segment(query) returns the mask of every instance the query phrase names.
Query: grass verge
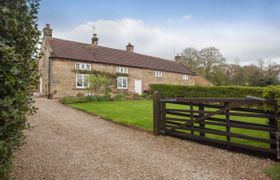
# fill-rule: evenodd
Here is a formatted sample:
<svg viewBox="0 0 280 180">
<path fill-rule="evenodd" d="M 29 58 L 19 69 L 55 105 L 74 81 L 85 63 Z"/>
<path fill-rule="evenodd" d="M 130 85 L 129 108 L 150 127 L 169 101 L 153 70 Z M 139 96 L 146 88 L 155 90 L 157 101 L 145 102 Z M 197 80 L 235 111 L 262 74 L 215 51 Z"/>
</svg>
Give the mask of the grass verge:
<svg viewBox="0 0 280 180">
<path fill-rule="evenodd" d="M 280 180 L 280 165 L 278 162 L 278 164 L 265 170 L 265 173 L 273 179 L 271 180 Z"/>
<path fill-rule="evenodd" d="M 69 104 L 71 107 L 91 113 L 95 114 L 107 120 L 110 120 L 117 123 L 135 127 L 140 128 L 146 130 L 152 131 L 153 127 L 153 123 L 152 100 L 127 100 L 125 101 L 105 101 L 99 102 L 79 103 Z M 257 137 L 268 139 L 270 135 L 266 132 L 237 128 L 231 128 L 231 132 Z M 231 138 L 232 142 L 235 142 L 259 147 L 268 148 L 268 144 L 254 141 L 237 138 Z M 266 124 L 267 120 L 263 118 L 238 117 L 231 116 L 231 119 L 246 122 L 256 122 L 260 124 Z M 188 106 L 169 104 L 167 106 L 168 108 L 185 109 L 189 108 Z M 225 140 L 225 136 L 222 136 L 210 134 L 206 134 L 207 137 L 221 140 Z M 205 126 L 208 128 L 225 131 L 225 127 L 218 126 L 212 125 Z M 213 111 L 213 109 L 208 108 L 207 111 Z M 217 115 L 213 117 L 220 117 L 223 115 Z"/>
</svg>

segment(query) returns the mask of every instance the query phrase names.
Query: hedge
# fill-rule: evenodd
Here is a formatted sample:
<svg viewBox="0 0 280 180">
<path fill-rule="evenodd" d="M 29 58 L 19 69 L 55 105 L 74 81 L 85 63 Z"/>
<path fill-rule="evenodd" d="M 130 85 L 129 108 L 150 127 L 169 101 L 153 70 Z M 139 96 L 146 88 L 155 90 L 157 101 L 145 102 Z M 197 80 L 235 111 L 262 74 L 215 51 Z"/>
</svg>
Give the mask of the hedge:
<svg viewBox="0 0 280 180">
<path fill-rule="evenodd" d="M 233 97 L 231 98 L 240 97 L 245 97 L 249 95 L 259 97 L 263 97 L 263 93 L 265 89 L 265 88 L 259 87 L 255 87 L 233 86 L 217 86 L 213 87 L 201 86 L 189 86 L 179 85 L 159 84 L 151 84 L 150 87 L 150 92 L 159 91 L 163 97 L 200 97 L 198 98 L 206 97 L 219 97 L 224 98 Z"/>
<path fill-rule="evenodd" d="M 29 127 L 27 121 L 27 117 L 35 113 L 36 109 L 32 103 L 32 92 L 37 85 L 39 79 L 38 75 L 37 60 L 39 53 L 38 45 L 40 34 L 37 23 L 38 19 L 37 12 L 38 14 L 39 4 L 38 0 L 3 0 L 0 4 L 0 76 L 0 180 L 9 179 L 9 173 L 12 166 L 12 155 L 24 142 L 24 137 L 23 130 Z"/>
</svg>

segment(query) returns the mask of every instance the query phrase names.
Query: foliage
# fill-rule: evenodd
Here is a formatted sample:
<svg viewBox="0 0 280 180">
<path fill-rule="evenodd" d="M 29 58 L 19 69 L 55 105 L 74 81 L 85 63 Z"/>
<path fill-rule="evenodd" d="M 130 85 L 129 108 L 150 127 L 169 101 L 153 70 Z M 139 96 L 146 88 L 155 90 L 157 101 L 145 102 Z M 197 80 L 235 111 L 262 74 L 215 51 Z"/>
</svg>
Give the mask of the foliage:
<svg viewBox="0 0 280 180">
<path fill-rule="evenodd" d="M 125 98 L 123 93 L 118 93 L 112 98 L 117 101 L 124 100 Z"/>
<path fill-rule="evenodd" d="M 276 100 L 277 106 L 280 107 L 280 86 L 269 86 L 265 88 L 263 92 L 263 97 L 267 99 L 272 99 Z M 270 110 L 269 111 L 273 110 L 274 106 L 273 108 L 273 105 L 267 105 L 266 108 L 266 110 Z M 279 112 L 279 109 L 276 110 Z"/>
<path fill-rule="evenodd" d="M 112 90 L 112 85 L 114 80 L 115 79 L 107 75 L 103 74 L 91 74 L 89 77 L 88 82 L 89 80 L 89 90 L 95 95 L 100 96 L 98 95 L 103 95 L 108 96 Z"/>
<path fill-rule="evenodd" d="M 80 103 L 93 102 L 108 101 L 112 99 L 108 96 L 77 96 L 75 97 L 64 97 L 60 99 L 59 98 L 60 103 L 65 104 Z"/>
<path fill-rule="evenodd" d="M 279 163 L 277 164 L 276 165 L 265 170 L 265 173 L 273 179 L 271 180 L 279 180 L 280 178 L 280 165 Z"/>
<path fill-rule="evenodd" d="M 76 69 L 72 71 L 79 74 L 84 74 L 99 75 L 109 77 L 113 79 L 116 79 L 117 77 L 116 75 L 108 72 L 95 70 L 86 70 Z"/>
<path fill-rule="evenodd" d="M 207 47 L 209 48 L 205 48 L 199 51 L 193 48 L 188 48 L 183 51 L 182 58 L 182 62 L 192 69 L 191 70 L 200 74 L 201 75 L 202 75 L 208 79 L 210 78 L 210 74 L 216 66 L 221 65 L 224 63 L 225 59 L 218 49 L 214 47 Z"/>
<path fill-rule="evenodd" d="M 204 77 L 216 85 L 228 85 L 251 86 L 259 86 L 264 87 L 270 85 L 276 85 L 280 84 L 279 76 L 280 72 L 280 67 L 278 64 L 272 63 L 265 64 L 263 60 L 259 59 L 256 65 L 254 64 L 246 65 L 242 66 L 237 63 L 233 64 L 226 63 L 222 55 L 216 48 L 212 47 L 213 48 L 205 48 L 199 51 L 193 48 L 187 48 L 183 51 L 182 56 L 182 63 L 189 67 L 192 71 Z"/>
<path fill-rule="evenodd" d="M 231 86 L 217 86 L 215 87 L 191 86 L 175 85 L 161 84 L 151 84 L 150 87 L 151 92 L 158 91 L 164 96 L 167 97 L 222 97 L 244 97 L 248 95 L 260 97 L 262 97 L 262 95 L 264 88 L 258 87 L 253 87 Z"/>
<path fill-rule="evenodd" d="M 37 16 L 39 4 L 37 0 L 25 1 L 27 0 L 18 0 L 14 1 L 6 0 L 2 0 L 0 6 L 0 70 L 0 134 L 0 177 L 7 178 L 11 164 L 11 158 L 13 153 L 24 141 L 24 137 L 22 130 L 28 127 L 26 120 L 26 116 L 34 113 L 36 109 L 32 104 L 32 99 L 31 92 L 36 87 L 38 78 L 37 74 L 37 64 L 35 60 L 37 58 L 38 50 L 36 46 L 38 42 L 40 33 L 37 27 Z"/>
</svg>

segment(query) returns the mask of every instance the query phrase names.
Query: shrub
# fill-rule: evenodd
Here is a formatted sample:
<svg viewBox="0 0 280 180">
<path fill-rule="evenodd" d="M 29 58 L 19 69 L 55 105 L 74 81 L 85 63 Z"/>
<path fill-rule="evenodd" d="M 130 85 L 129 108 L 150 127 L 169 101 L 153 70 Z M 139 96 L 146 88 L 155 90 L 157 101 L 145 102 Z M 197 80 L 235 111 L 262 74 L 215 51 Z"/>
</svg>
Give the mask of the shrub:
<svg viewBox="0 0 280 180">
<path fill-rule="evenodd" d="M 118 100 L 116 101 L 120 100 L 124 100 L 125 98 L 123 93 L 117 93 L 113 98 L 113 100 Z"/>
<path fill-rule="evenodd" d="M 89 89 L 91 93 L 97 95 L 97 96 L 104 95 L 106 96 L 110 94 L 112 90 L 113 79 L 112 77 L 105 74 L 101 72 L 99 73 L 101 74 L 91 74 L 88 79 L 89 83 Z"/>
<path fill-rule="evenodd" d="M 90 102 L 94 102 L 107 101 L 111 100 L 110 97 L 111 96 L 79 96 L 73 97 L 75 96 L 71 97 L 73 96 L 69 97 L 64 97 L 60 99 L 59 100 L 60 103 L 65 104 L 82 103 Z"/>
<path fill-rule="evenodd" d="M 37 27 L 37 16 L 39 4 L 37 0 L 28 1 L 26 0 L 15 0 L 13 1 L 6 0 L 1 1 L 0 12 L 0 76 L 0 157 L 0 179 L 8 179 L 9 171 L 11 164 L 11 156 L 24 141 L 24 137 L 22 130 L 28 127 L 26 120 L 27 115 L 32 115 L 35 111 L 35 107 L 32 106 L 32 98 L 31 93 L 38 84 L 37 62 L 36 61 L 38 53 L 37 43 L 38 43 L 40 33 Z"/>
<path fill-rule="evenodd" d="M 219 97 L 223 98 L 224 97 L 244 97 L 248 95 L 253 96 L 262 97 L 263 92 L 264 88 L 258 87 L 253 87 L 231 86 L 218 86 L 214 87 L 194 86 L 172 85 L 164 84 L 151 84 L 150 87 L 151 92 L 158 91 L 160 92 L 162 96 L 169 97 Z"/>
<path fill-rule="evenodd" d="M 280 86 L 269 86 L 265 88 L 263 92 L 263 97 L 267 99 L 275 99 L 277 103 L 278 106 L 280 106 Z"/>
</svg>

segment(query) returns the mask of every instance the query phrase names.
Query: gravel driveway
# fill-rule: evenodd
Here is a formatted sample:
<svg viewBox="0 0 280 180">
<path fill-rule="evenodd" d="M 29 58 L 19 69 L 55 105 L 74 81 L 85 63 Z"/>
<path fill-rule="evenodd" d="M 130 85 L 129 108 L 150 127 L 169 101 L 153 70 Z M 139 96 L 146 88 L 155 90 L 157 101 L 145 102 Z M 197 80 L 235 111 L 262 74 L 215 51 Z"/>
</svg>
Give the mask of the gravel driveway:
<svg viewBox="0 0 280 180">
<path fill-rule="evenodd" d="M 32 128 L 25 131 L 27 138 L 27 143 L 16 154 L 14 160 L 14 168 L 11 175 L 18 179 L 65 179 L 69 180 L 88 179 L 269 179 L 262 171 L 275 163 L 273 161 L 231 152 L 216 148 L 174 138 L 161 136 L 157 137 L 147 133 L 135 130 L 112 123 L 68 107 L 60 104 L 56 101 L 42 98 L 36 98 L 36 105 L 39 109 L 36 115 L 28 118 Z"/>
</svg>

